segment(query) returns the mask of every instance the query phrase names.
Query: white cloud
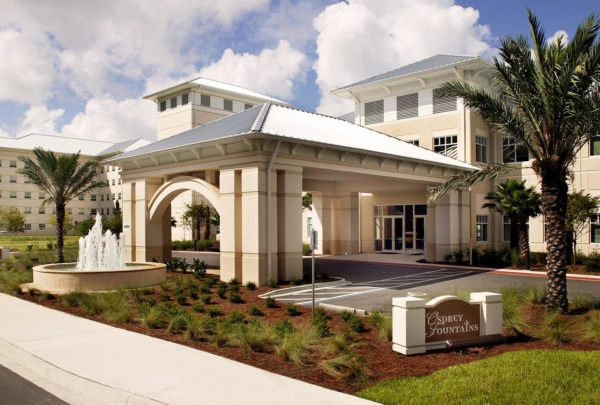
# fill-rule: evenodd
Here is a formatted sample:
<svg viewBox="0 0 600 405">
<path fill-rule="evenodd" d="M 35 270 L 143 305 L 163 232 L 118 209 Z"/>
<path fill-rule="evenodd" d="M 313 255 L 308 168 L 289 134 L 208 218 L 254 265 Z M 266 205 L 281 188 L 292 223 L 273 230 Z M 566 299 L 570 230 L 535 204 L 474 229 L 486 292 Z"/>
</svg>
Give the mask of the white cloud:
<svg viewBox="0 0 600 405">
<path fill-rule="evenodd" d="M 0 29 L 0 55 L 4 56 L 0 64 L 0 100 L 10 100 L 22 103 L 40 103 L 51 95 L 50 91 L 52 82 L 55 76 L 53 65 L 54 54 L 50 48 L 47 39 L 42 37 L 39 42 L 26 37 L 22 32 L 12 28 Z"/>
<path fill-rule="evenodd" d="M 26 112 L 23 120 L 16 134 L 18 137 L 32 133 L 37 133 L 53 135 L 59 134 L 56 128 L 57 120 L 58 122 L 64 113 L 64 109 L 54 109 L 48 110 L 46 106 L 42 105 L 36 105 L 38 106 L 33 106 Z"/>
<path fill-rule="evenodd" d="M 255 91 L 286 99 L 292 99 L 294 82 L 304 80 L 305 64 L 305 55 L 291 47 L 287 40 L 280 40 L 276 49 L 265 48 L 257 55 L 247 53 L 237 54 L 230 49 L 225 50 L 221 59 L 201 69 L 198 75 L 212 79 L 218 80 L 248 88 Z"/>
<path fill-rule="evenodd" d="M 340 115 L 353 109 L 353 103 L 326 94 L 331 90 L 399 67 L 440 53 L 457 54 L 490 54 L 491 48 L 488 42 L 490 34 L 488 27 L 477 24 L 479 16 L 478 11 L 470 7 L 465 8 L 454 4 L 453 0 L 429 0 L 425 1 L 405 0 L 381 0 L 376 2 L 365 0 L 349 0 L 349 3 L 342 2 L 329 6 L 314 20 L 313 25 L 319 34 L 317 38 L 317 53 L 318 57 L 313 66 L 317 74 L 317 82 L 322 94 L 321 102 L 316 111 L 334 115 Z"/>
<path fill-rule="evenodd" d="M 0 137 L 5 138 L 10 138 L 10 135 L 6 132 L 1 129 L 0 130 Z"/>
<path fill-rule="evenodd" d="M 569 36 L 565 30 L 559 30 L 555 32 L 555 34 L 551 37 L 547 39 L 548 44 L 556 43 L 559 37 L 562 37 L 562 41 L 563 45 L 564 45 L 568 44 L 569 40 Z"/>
<path fill-rule="evenodd" d="M 69 124 L 63 126 L 61 133 L 65 136 L 101 140 L 111 142 L 121 142 L 128 139 L 143 138 L 155 141 L 156 133 L 156 107 L 154 103 L 141 99 L 128 99 L 121 101 L 116 101 L 109 97 L 91 98 L 87 103 L 85 111 L 76 115 Z"/>
</svg>

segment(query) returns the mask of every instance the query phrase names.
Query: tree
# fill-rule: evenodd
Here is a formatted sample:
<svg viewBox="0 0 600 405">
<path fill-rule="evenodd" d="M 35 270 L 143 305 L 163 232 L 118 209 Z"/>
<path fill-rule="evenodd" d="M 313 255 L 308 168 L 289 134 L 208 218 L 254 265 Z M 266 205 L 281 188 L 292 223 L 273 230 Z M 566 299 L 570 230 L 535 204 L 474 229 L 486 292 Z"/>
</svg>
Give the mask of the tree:
<svg viewBox="0 0 600 405">
<path fill-rule="evenodd" d="M 600 132 L 600 45 L 598 38 L 600 19 L 593 14 L 580 24 L 571 42 L 567 43 L 560 37 L 554 41 L 549 41 L 537 18 L 527 9 L 532 43 L 523 35 L 502 38 L 498 55 L 495 59 L 489 88 L 471 81 L 457 79 L 442 85 L 435 97 L 459 96 L 467 108 L 473 108 L 494 133 L 513 138 L 520 147 L 528 150 L 532 162 L 531 167 L 541 183 L 542 208 L 546 221 L 547 265 L 547 287 L 546 306 L 548 310 L 568 311 L 566 268 L 567 263 L 566 222 L 568 180 L 571 168 L 580 149 Z M 429 191 L 430 202 L 440 198 L 448 192 L 477 184 L 510 171 L 512 167 L 500 164 L 485 166 L 481 170 L 456 177 Z"/>
<path fill-rule="evenodd" d="M 511 225 L 511 249 L 517 247 L 517 244 L 513 241 L 514 233 L 518 234 L 518 247 L 520 255 L 525 261 L 525 267 L 529 270 L 529 245 L 528 222 L 530 217 L 535 217 L 541 213 L 541 206 L 540 195 L 533 187 L 525 188 L 525 181 L 519 181 L 510 179 L 496 186 L 496 191 L 488 193 L 485 199 L 491 202 L 483 204 L 482 208 L 489 208 L 493 210 L 509 217 Z"/>
<path fill-rule="evenodd" d="M 65 211 L 65 215 L 63 225 L 63 235 L 67 235 L 68 233 L 69 232 L 75 228 L 75 226 L 72 221 L 72 219 L 69 213 Z M 56 215 L 52 214 L 49 219 L 49 223 L 52 227 L 56 228 L 58 224 L 57 223 Z"/>
<path fill-rule="evenodd" d="M 205 227 L 205 236 L 207 227 L 210 234 L 210 208 L 205 204 L 201 202 L 199 203 L 193 202 L 190 204 L 186 204 L 186 210 L 181 217 L 181 221 L 183 225 L 191 230 L 192 234 L 192 240 L 199 240 L 200 238 L 202 227 Z M 206 236 L 205 239 L 209 239 Z"/>
<path fill-rule="evenodd" d="M 173 217 L 171 217 L 171 226 L 172 228 L 176 228 L 177 226 L 177 220 Z"/>
<path fill-rule="evenodd" d="M 78 221 L 76 225 L 75 224 L 76 235 L 80 237 L 84 237 L 89 233 L 90 229 L 94 226 L 95 222 L 95 219 L 90 216 L 86 219 L 81 221 Z"/>
<path fill-rule="evenodd" d="M 313 198 L 313 194 L 311 193 L 307 193 L 302 196 L 302 211 L 304 211 L 306 209 L 310 211 L 312 211 Z"/>
<path fill-rule="evenodd" d="M 589 220 L 591 216 L 597 213 L 600 206 L 600 197 L 584 194 L 583 190 L 580 190 L 568 195 L 568 201 L 566 215 L 566 230 L 572 234 L 573 254 L 573 264 L 576 264 L 577 240 L 588 228 Z"/>
<path fill-rule="evenodd" d="M 109 219 L 103 216 L 103 232 L 110 230 L 112 234 L 118 235 L 123 232 L 123 221 L 122 214 L 118 200 L 113 211 L 113 216 Z"/>
<path fill-rule="evenodd" d="M 16 208 L 13 207 L 9 208 L 4 208 L 0 209 L 0 229 L 4 230 L 11 233 L 21 233 L 25 231 L 26 215 Z"/>
<path fill-rule="evenodd" d="M 16 172 L 29 178 L 33 184 L 46 194 L 47 198 L 43 201 L 42 206 L 50 203 L 55 205 L 56 213 L 56 226 L 57 244 L 56 244 L 58 263 L 64 263 L 63 246 L 64 224 L 67 203 L 81 195 L 88 193 L 99 187 L 104 186 L 103 182 L 96 181 L 96 173 L 98 165 L 96 161 L 79 162 L 80 153 L 57 156 L 52 151 L 47 151 L 36 147 L 33 151 L 37 162 L 28 157 L 22 156 L 18 158 L 24 163 L 24 167 Z"/>
</svg>

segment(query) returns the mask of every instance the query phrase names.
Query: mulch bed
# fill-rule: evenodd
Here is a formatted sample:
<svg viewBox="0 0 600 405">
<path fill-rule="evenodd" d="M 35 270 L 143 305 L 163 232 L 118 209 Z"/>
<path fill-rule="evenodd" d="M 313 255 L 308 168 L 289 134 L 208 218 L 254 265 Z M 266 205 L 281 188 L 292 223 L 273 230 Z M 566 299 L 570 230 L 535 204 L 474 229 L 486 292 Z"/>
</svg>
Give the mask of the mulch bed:
<svg viewBox="0 0 600 405">
<path fill-rule="evenodd" d="M 362 356 L 374 375 L 373 384 L 392 378 L 400 378 L 408 376 L 423 376 L 447 367 L 472 362 L 515 350 L 554 349 L 557 347 L 524 337 L 508 337 L 508 343 L 492 347 L 473 348 L 460 350 L 431 352 L 426 354 L 413 356 L 404 356 L 393 351 L 391 342 L 382 340 L 377 336 L 377 331 L 369 321 L 365 319 L 367 331 L 360 334 L 363 345 L 355 351 Z M 314 365 L 298 366 L 281 358 L 273 353 L 246 353 L 242 348 L 219 348 L 215 344 L 187 341 L 179 334 L 168 334 L 165 329 L 148 329 L 137 323 L 123 324 L 111 324 L 101 316 L 90 316 L 85 314 L 78 308 L 71 308 L 61 305 L 57 299 L 39 302 L 36 296 L 21 295 L 20 298 L 54 309 L 99 322 L 198 349 L 272 372 L 341 392 L 354 393 L 367 387 L 352 383 L 340 381 L 322 371 Z M 273 289 L 262 286 L 251 292 L 242 286 L 241 291 L 243 303 L 232 303 L 212 293 L 213 303 L 221 309 L 225 316 L 235 309 L 247 314 L 250 307 L 256 304 L 264 314 L 262 319 L 273 323 L 287 318 L 296 325 L 310 322 L 311 312 L 309 308 L 302 307 L 300 316 L 291 317 L 286 314 L 282 303 L 278 303 L 278 307 L 270 309 L 265 307 L 264 300 L 258 296 Z M 560 345 L 561 350 L 599 350 L 600 345 L 576 343 Z M 329 324 L 332 333 L 342 329 L 346 326 L 338 314 L 329 313 Z M 145 299 L 153 297 L 160 303 L 161 290 L 157 288 L 152 295 L 143 296 Z M 178 277 L 191 278 L 189 274 L 169 274 L 169 278 Z M 283 288 L 290 285 L 283 285 L 278 288 Z M 188 297 L 188 306 L 192 303 Z"/>
</svg>

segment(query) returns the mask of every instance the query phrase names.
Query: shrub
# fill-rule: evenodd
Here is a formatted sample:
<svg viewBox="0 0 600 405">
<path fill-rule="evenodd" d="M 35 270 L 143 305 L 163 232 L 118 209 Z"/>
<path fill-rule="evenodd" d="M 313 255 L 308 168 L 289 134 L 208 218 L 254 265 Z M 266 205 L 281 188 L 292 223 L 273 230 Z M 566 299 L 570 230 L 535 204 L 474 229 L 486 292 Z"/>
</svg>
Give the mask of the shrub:
<svg viewBox="0 0 600 405">
<path fill-rule="evenodd" d="M 453 254 L 451 253 L 446 253 L 443 257 L 443 261 L 446 262 L 451 262 L 453 258 Z"/>
<path fill-rule="evenodd" d="M 229 301 L 233 303 L 242 303 L 243 301 L 239 292 L 235 291 L 231 291 L 229 295 Z"/>
<path fill-rule="evenodd" d="M 373 379 L 373 373 L 366 365 L 362 357 L 355 353 L 346 352 L 341 354 L 333 359 L 325 360 L 319 363 L 319 368 L 326 373 L 334 377 L 344 381 L 357 383 L 361 385 L 367 383 Z"/>
<path fill-rule="evenodd" d="M 188 293 L 188 295 L 192 300 L 196 300 L 199 299 L 199 295 L 197 287 L 196 289 L 190 289 Z"/>
<path fill-rule="evenodd" d="M 78 307 L 82 301 L 86 299 L 90 295 L 81 291 L 73 291 L 66 294 L 61 295 L 59 300 L 62 305 L 68 307 Z"/>
<path fill-rule="evenodd" d="M 288 361 L 290 361 L 297 365 L 305 365 L 310 357 L 310 349 L 316 340 L 316 336 L 313 330 L 310 327 L 302 326 L 292 332 L 286 333 L 276 341 L 275 346 L 274 345 L 276 354 Z"/>
<path fill-rule="evenodd" d="M 480 264 L 486 266 L 491 267 L 502 268 L 507 266 L 511 264 L 510 255 L 510 251 L 505 249 L 503 250 L 497 250 L 489 248 L 484 249 L 480 256 Z"/>
<path fill-rule="evenodd" d="M 162 291 L 167 292 L 170 290 L 170 282 L 167 280 L 164 281 L 160 283 L 160 287 Z"/>
<path fill-rule="evenodd" d="M 276 306 L 276 302 L 275 298 L 271 297 L 267 297 L 265 300 L 265 306 L 268 308 L 275 308 Z"/>
<path fill-rule="evenodd" d="M 192 310 L 195 312 L 200 313 L 205 312 L 205 306 L 197 302 L 192 305 Z"/>
<path fill-rule="evenodd" d="M 292 276 L 289 281 L 290 284 L 293 285 L 300 285 L 302 283 L 302 279 L 299 278 L 295 276 Z"/>
<path fill-rule="evenodd" d="M 235 277 L 229 280 L 230 287 L 231 286 L 236 285 L 240 285 L 241 283 L 239 279 Z"/>
<path fill-rule="evenodd" d="M 263 314 L 257 306 L 252 306 L 249 310 L 249 315 L 254 316 L 262 316 Z"/>
<path fill-rule="evenodd" d="M 347 323 L 354 315 L 353 313 L 347 310 L 343 310 L 340 315 L 343 321 Z"/>
<path fill-rule="evenodd" d="M 199 259 L 195 258 L 194 257 L 192 265 L 191 266 L 194 276 L 196 279 L 200 279 L 205 277 L 208 266 L 204 261 L 200 261 Z"/>
<path fill-rule="evenodd" d="M 303 243 L 302 246 L 302 252 L 303 256 L 307 256 L 311 255 L 312 249 L 311 250 L 311 245 L 308 243 Z"/>
<path fill-rule="evenodd" d="M 197 249 L 201 251 L 206 251 L 210 250 L 213 246 L 213 241 L 207 239 L 203 239 L 197 242 Z"/>
<path fill-rule="evenodd" d="M 297 316 L 301 313 L 298 306 L 295 304 L 287 304 L 285 307 L 285 309 L 286 313 L 290 316 Z"/>
<path fill-rule="evenodd" d="M 392 318 L 384 316 L 378 312 L 373 312 L 369 315 L 369 319 L 378 331 L 378 335 L 380 339 L 388 341 L 392 341 L 392 333 L 393 327 Z"/>
<path fill-rule="evenodd" d="M 600 339 L 600 311 L 594 310 L 589 313 L 587 318 L 582 327 L 582 338 L 587 341 L 597 343 Z"/>
<path fill-rule="evenodd" d="M 125 292 L 119 291 L 112 293 L 106 293 L 102 295 L 102 300 L 105 307 L 105 316 L 110 322 L 117 323 L 130 323 L 134 318 L 131 306 L 127 300 Z"/>
<path fill-rule="evenodd" d="M 193 241 L 189 240 L 185 240 L 181 241 L 173 241 L 171 242 L 172 248 L 172 250 L 187 250 L 191 249 L 195 246 L 194 245 Z"/>
<path fill-rule="evenodd" d="M 455 262 L 462 262 L 464 258 L 464 252 L 460 247 L 452 252 L 452 256 L 453 256 Z"/>
<path fill-rule="evenodd" d="M 324 280 L 326 280 L 330 279 L 330 274 L 327 272 L 322 272 L 321 274 L 321 278 Z"/>
<path fill-rule="evenodd" d="M 582 256 L 582 263 L 586 272 L 596 272 L 600 271 L 600 252 L 596 251 L 593 251 L 590 255 L 586 256 Z"/>
<path fill-rule="evenodd" d="M 312 314 L 311 322 L 315 329 L 316 334 L 320 337 L 325 337 L 330 335 L 330 329 L 328 323 L 326 311 L 321 307 L 316 307 Z"/>
<path fill-rule="evenodd" d="M 245 286 L 249 290 L 255 290 L 257 288 L 257 284 L 256 283 L 252 281 L 248 281 Z"/>
<path fill-rule="evenodd" d="M 273 278 L 272 278 L 267 281 L 267 285 L 271 288 L 276 288 L 277 286 L 277 280 Z"/>
<path fill-rule="evenodd" d="M 347 352 L 350 352 L 351 350 L 360 346 L 357 335 L 350 330 L 346 329 L 335 333 L 327 340 L 326 345 L 325 352 L 330 354 L 337 355 Z"/>
<path fill-rule="evenodd" d="M 217 287 L 217 288 L 216 292 L 219 297 L 223 299 L 225 298 L 226 294 L 228 288 L 226 283 L 220 282 Z"/>
<path fill-rule="evenodd" d="M 178 294 L 174 296 L 176 300 L 179 305 L 185 305 L 186 303 L 186 296 L 183 294 Z"/>
<path fill-rule="evenodd" d="M 167 272 L 172 272 L 176 271 L 179 267 L 179 260 L 176 258 L 172 258 L 166 262 L 166 268 Z"/>
<path fill-rule="evenodd" d="M 167 292 L 162 292 L 160 296 L 162 302 L 165 302 L 170 301 L 171 297 L 171 295 Z"/>
<path fill-rule="evenodd" d="M 546 343 L 556 345 L 571 342 L 571 332 L 568 323 L 561 317 L 559 313 L 553 312 L 545 312 L 540 325 L 536 325 L 532 330 L 532 335 Z"/>
<path fill-rule="evenodd" d="M 176 286 L 173 291 L 175 295 L 179 295 L 183 294 L 184 290 L 182 286 Z"/>
<path fill-rule="evenodd" d="M 214 277 L 208 277 L 205 281 L 210 288 L 212 288 L 213 287 L 216 282 L 217 284 L 217 279 Z"/>
<path fill-rule="evenodd" d="M 239 293 L 241 289 L 240 284 L 231 284 L 229 287 L 230 292 L 235 292 Z"/>
<path fill-rule="evenodd" d="M 209 294 L 211 286 L 208 284 L 204 282 L 200 285 L 199 291 L 200 289 L 200 293 L 205 294 Z"/>
<path fill-rule="evenodd" d="M 510 251 L 510 255 L 511 265 L 514 267 L 519 267 L 524 265 L 524 260 L 521 255 L 518 249 L 513 249 Z"/>
<path fill-rule="evenodd" d="M 167 328 L 167 332 L 172 334 L 176 334 L 181 332 L 191 320 L 191 316 L 187 313 L 180 313 L 172 318 Z"/>
<path fill-rule="evenodd" d="M 204 304 L 209 305 L 211 304 L 211 298 L 210 294 L 202 294 L 200 297 L 200 299 Z"/>
<path fill-rule="evenodd" d="M 214 319 L 207 317 L 200 319 L 194 317 L 190 317 L 186 319 L 185 327 L 184 338 L 188 340 L 199 341 L 206 341 L 211 334 L 212 336 L 215 332 L 216 326 Z"/>
<path fill-rule="evenodd" d="M 206 313 L 209 317 L 214 318 L 221 316 L 222 316 L 222 312 L 219 308 L 212 306 L 208 306 L 210 307 L 206 307 Z"/>
<path fill-rule="evenodd" d="M 245 320 L 245 316 L 242 312 L 235 310 L 231 312 L 228 317 L 228 321 L 231 323 L 243 323 Z"/>
<path fill-rule="evenodd" d="M 152 306 L 146 302 L 138 305 L 138 311 L 140 319 L 141 324 L 147 328 L 154 329 L 165 328 L 167 321 L 167 317 L 165 313 L 161 307 L 157 306 Z"/>
<path fill-rule="evenodd" d="M 254 352 L 267 352 L 272 351 L 275 341 L 275 337 L 266 325 L 256 320 L 255 321 L 247 324 L 240 323 L 232 325 L 227 336 L 227 344 L 234 347 L 243 348 L 247 353 Z"/>
<path fill-rule="evenodd" d="M 363 321 L 359 317 L 352 313 L 348 311 L 343 311 L 341 314 L 342 320 L 348 325 L 350 329 L 356 332 L 360 333 L 365 331 L 365 326 Z"/>
<path fill-rule="evenodd" d="M 292 333 L 295 331 L 295 327 L 293 325 L 288 319 L 285 319 L 278 322 L 273 325 L 273 332 L 278 336 L 282 337 L 286 334 Z"/>
<path fill-rule="evenodd" d="M 530 264 L 547 264 L 547 253 L 545 252 L 530 252 Z"/>
</svg>

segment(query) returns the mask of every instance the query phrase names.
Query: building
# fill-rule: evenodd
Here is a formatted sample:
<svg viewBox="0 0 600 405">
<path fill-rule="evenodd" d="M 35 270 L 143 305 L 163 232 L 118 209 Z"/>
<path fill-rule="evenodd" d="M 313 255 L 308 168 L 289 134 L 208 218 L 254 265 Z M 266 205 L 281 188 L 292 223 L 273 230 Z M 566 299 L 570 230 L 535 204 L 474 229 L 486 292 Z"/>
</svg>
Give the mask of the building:
<svg viewBox="0 0 600 405">
<path fill-rule="evenodd" d="M 35 159 L 32 150 L 37 147 L 52 151 L 59 154 L 75 153 L 80 151 L 82 160 L 94 160 L 99 161 L 117 154 L 127 152 L 151 143 L 144 139 L 138 139 L 116 143 L 58 136 L 52 135 L 31 134 L 18 138 L 12 138 L 0 137 L 0 197 L 2 207 L 16 207 L 27 215 L 25 230 L 26 234 L 35 235 L 47 235 L 54 234 L 55 230 L 49 226 L 49 219 L 53 212 L 53 206 L 40 206 L 46 196 L 24 176 L 17 174 L 17 170 L 24 166 L 18 157 L 25 156 Z M 111 217 L 116 203 L 122 199 L 122 183 L 118 166 L 108 165 L 99 166 L 98 180 L 106 183 L 106 187 L 96 190 L 95 194 L 83 196 L 67 205 L 67 210 L 74 223 L 99 213 Z"/>
<path fill-rule="evenodd" d="M 199 77 L 146 96 L 143 99 L 154 101 L 157 106 L 157 140 L 161 140 L 208 123 L 268 102 L 284 106 L 290 106 L 285 102 L 238 86 L 201 77 Z M 177 225 L 173 230 L 173 240 L 191 240 L 191 232 L 182 224 L 181 215 L 186 211 L 186 204 L 193 202 L 211 204 L 196 193 L 189 191 L 178 196 L 172 203 L 172 215 Z M 217 227 L 211 226 L 211 238 L 218 238 Z"/>
</svg>

